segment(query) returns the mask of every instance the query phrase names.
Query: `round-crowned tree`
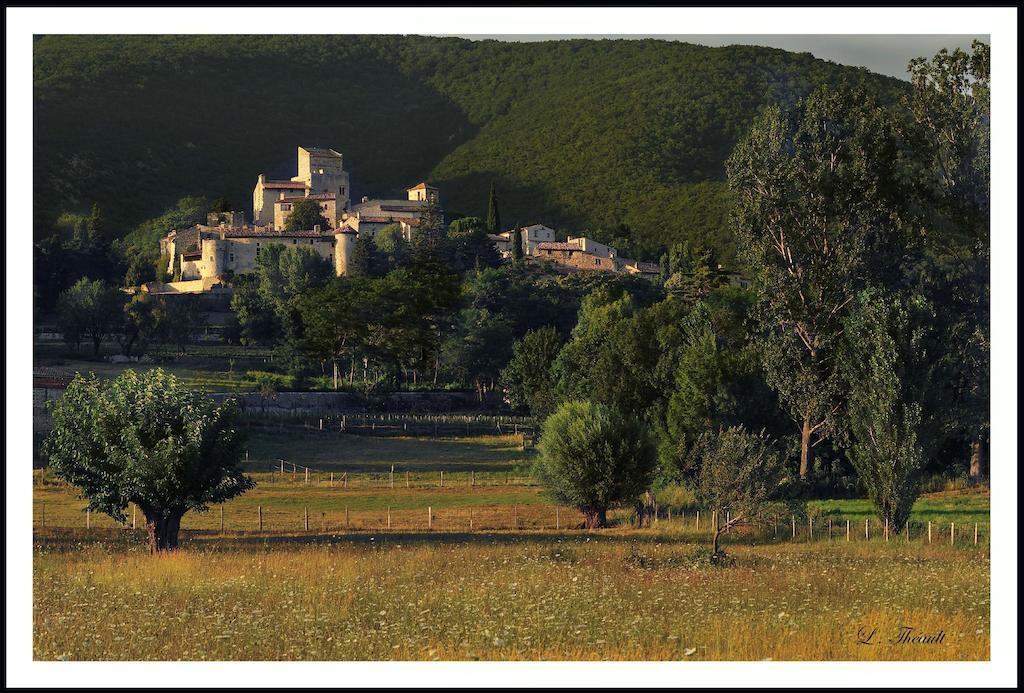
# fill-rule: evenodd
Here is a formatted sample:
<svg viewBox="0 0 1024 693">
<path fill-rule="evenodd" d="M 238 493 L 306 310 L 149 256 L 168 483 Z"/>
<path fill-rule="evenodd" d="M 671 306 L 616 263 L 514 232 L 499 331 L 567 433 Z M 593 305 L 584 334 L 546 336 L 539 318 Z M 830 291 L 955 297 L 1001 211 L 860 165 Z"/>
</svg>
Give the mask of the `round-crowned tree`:
<svg viewBox="0 0 1024 693">
<path fill-rule="evenodd" d="M 634 417 L 588 401 L 570 401 L 562 404 L 545 422 L 539 447 L 541 454 L 534 468 L 534 474 L 546 487 L 551 496 L 558 502 L 578 508 L 584 515 L 586 528 L 607 527 L 607 511 L 614 506 L 632 502 L 652 484 L 656 465 L 656 450 L 649 433 L 641 421 Z"/>
<path fill-rule="evenodd" d="M 204 512 L 211 505 L 238 496 L 256 484 L 239 469 L 242 448 L 240 435 L 233 427 L 236 411 L 233 401 L 218 405 L 208 396 L 188 389 L 178 379 L 159 368 L 141 373 L 129 370 L 104 384 L 95 375 L 74 377 L 62 398 L 52 403 L 53 427 L 43 446 L 43 454 L 58 477 L 79 488 L 91 511 L 106 513 L 117 522 L 124 522 L 127 505 L 134 502 L 145 516 L 151 552 L 177 549 L 181 518 L 189 510 Z"/>
</svg>

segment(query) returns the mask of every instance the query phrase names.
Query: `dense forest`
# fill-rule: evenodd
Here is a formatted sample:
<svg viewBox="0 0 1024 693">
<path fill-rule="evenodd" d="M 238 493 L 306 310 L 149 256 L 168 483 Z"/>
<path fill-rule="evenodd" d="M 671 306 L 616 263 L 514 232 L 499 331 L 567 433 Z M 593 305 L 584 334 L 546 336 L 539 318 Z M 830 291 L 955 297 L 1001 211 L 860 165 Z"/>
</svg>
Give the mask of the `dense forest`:
<svg viewBox="0 0 1024 693">
<path fill-rule="evenodd" d="M 863 80 L 888 99 L 907 86 L 903 82 L 785 51 L 747 46 L 709 48 L 671 41 L 581 40 L 521 43 L 407 36 L 43 36 L 36 39 L 34 58 L 34 170 L 36 237 L 47 234 L 62 213 L 86 214 L 97 204 L 109 236 L 117 239 L 171 209 L 185 196 L 221 198 L 251 214 L 251 190 L 257 174 L 292 175 L 296 145 L 330 146 L 344 153 L 355 196 L 391 194 L 425 177 L 440 186 L 448 213 L 483 216 L 490 184 L 501 190 L 505 224 L 540 222 L 614 242 L 625 252 L 654 260 L 670 244 L 688 240 L 709 244 L 727 263 L 735 257 L 734 242 L 725 230 L 730 198 L 725 181 L 724 160 L 763 106 L 778 103 L 786 107 L 823 84 Z"/>
</svg>

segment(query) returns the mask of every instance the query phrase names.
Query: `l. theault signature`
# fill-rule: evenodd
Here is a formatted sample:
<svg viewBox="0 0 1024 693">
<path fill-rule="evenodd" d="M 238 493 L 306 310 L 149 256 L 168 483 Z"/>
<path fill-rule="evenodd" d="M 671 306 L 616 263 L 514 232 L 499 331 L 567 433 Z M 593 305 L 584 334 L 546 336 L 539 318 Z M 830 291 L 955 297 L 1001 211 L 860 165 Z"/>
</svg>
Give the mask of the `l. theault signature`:
<svg viewBox="0 0 1024 693">
<path fill-rule="evenodd" d="M 860 626 L 857 632 L 857 643 L 864 645 L 886 644 L 891 645 L 926 645 L 943 644 L 946 634 L 942 629 L 932 632 L 923 632 L 911 626 L 900 626 L 895 633 L 890 632 L 891 637 L 885 637 L 876 627 Z"/>
</svg>

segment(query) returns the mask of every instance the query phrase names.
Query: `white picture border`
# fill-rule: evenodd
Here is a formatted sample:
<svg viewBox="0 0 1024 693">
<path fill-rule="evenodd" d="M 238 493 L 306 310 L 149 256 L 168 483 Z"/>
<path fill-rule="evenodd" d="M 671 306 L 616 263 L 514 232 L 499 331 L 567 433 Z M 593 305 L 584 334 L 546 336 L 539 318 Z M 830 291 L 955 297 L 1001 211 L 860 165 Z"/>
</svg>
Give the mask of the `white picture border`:
<svg viewBox="0 0 1024 693">
<path fill-rule="evenodd" d="M 6 202 L 6 453 L 6 665 L 8 686 L 170 686 L 451 686 L 777 686 L 991 686 L 1016 684 L 1017 581 L 1017 365 L 1017 10 L 1013 8 L 731 8 L 709 9 L 659 8 L 304 8 L 298 13 L 295 8 L 6 8 Z M 491 663 L 97 663 L 32 661 L 31 560 L 31 345 L 32 187 L 32 34 L 224 33 L 327 34 L 379 33 L 386 27 L 387 33 L 448 35 L 545 34 L 561 35 L 744 34 L 988 34 L 992 49 L 992 375 L 992 645 L 990 662 L 866 663 L 837 662 Z"/>
</svg>

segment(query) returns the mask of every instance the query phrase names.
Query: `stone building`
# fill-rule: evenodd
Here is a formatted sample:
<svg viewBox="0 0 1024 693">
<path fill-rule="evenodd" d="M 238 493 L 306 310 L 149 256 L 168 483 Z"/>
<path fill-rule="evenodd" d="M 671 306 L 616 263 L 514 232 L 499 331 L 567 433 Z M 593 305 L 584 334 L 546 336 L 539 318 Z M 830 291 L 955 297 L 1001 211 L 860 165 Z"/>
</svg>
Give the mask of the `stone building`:
<svg viewBox="0 0 1024 693">
<path fill-rule="evenodd" d="M 653 280 L 658 279 L 660 272 L 659 264 L 619 257 L 615 248 L 584 237 L 569 237 L 566 242 L 542 242 L 537 244 L 532 255 L 535 260 L 551 262 L 558 271 L 566 272 L 587 271 L 604 271 L 630 274 Z"/>
<path fill-rule="evenodd" d="M 201 282 L 201 290 L 208 290 L 226 275 L 250 272 L 255 269 L 257 259 L 270 245 L 308 246 L 333 266 L 336 276 L 346 274 L 356 238 L 356 232 L 344 225 L 339 229 L 319 229 L 289 232 L 269 227 L 237 227 L 197 225 L 182 231 L 173 231 L 161 240 L 161 250 L 170 257 L 168 271 L 174 275 L 175 282 Z M 175 272 L 175 261 L 181 272 Z"/>
<path fill-rule="evenodd" d="M 340 152 L 327 148 L 299 146 L 297 150 L 297 175 L 286 181 L 269 179 L 263 174 L 259 175 L 253 194 L 253 222 L 256 226 L 273 224 L 277 227 L 275 220 L 275 203 L 285 197 L 293 198 L 324 194 L 333 195 L 335 212 L 330 218 L 335 228 L 342 212 L 348 208 L 350 191 L 349 174 L 343 169 L 343 157 Z"/>
<path fill-rule="evenodd" d="M 326 218 L 331 229 L 337 228 L 340 222 L 337 207 L 337 195 L 333 193 L 315 193 L 304 196 L 287 197 L 283 195 L 274 202 L 274 216 L 273 227 L 280 230 L 285 228 L 286 221 L 295 203 L 305 200 L 312 200 L 317 202 L 320 208 L 322 216 Z"/>
<path fill-rule="evenodd" d="M 408 199 L 371 199 L 365 196 L 360 203 L 352 205 L 350 210 L 342 214 L 342 221 L 360 233 L 364 233 L 372 237 L 387 225 L 397 223 L 402 225 L 406 240 L 410 240 L 411 229 L 417 224 L 420 216 L 429 203 L 440 206 L 440 196 L 437 188 L 422 182 L 406 190 Z"/>
<path fill-rule="evenodd" d="M 541 223 L 519 228 L 523 253 L 526 257 L 534 255 L 539 244 L 555 241 L 555 231 Z M 499 253 L 503 258 L 511 257 L 511 246 L 514 233 L 514 229 L 489 236 L 494 243 Z"/>
</svg>

